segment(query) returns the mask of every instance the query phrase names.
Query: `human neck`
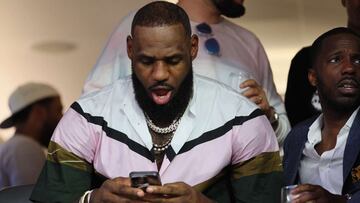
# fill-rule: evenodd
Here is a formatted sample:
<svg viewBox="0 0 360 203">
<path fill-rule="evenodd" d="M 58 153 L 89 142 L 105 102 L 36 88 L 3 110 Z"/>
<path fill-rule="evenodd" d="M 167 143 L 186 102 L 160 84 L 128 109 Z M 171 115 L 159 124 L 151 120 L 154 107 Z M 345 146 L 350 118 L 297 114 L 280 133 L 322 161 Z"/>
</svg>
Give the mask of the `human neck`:
<svg viewBox="0 0 360 203">
<path fill-rule="evenodd" d="M 334 137 L 337 136 L 340 130 L 345 124 L 355 110 L 354 108 L 354 110 L 344 111 L 332 110 L 328 110 L 323 112 L 323 127 L 322 131 L 328 133 L 324 133 L 328 136 Z"/>
<path fill-rule="evenodd" d="M 220 22 L 222 18 L 220 13 L 215 6 L 211 1 L 212 0 L 178 0 L 180 1 L 176 4 L 181 7 L 185 10 L 189 17 L 191 21 L 198 22 L 200 23 L 205 22 L 209 24 L 215 24 Z"/>
<path fill-rule="evenodd" d="M 323 125 L 321 128 L 321 138 L 322 136 L 321 142 L 315 145 L 315 149 L 319 155 L 321 155 L 326 151 L 332 150 L 336 145 L 337 141 L 337 137 L 340 131 L 343 127 L 353 112 L 353 111 L 340 112 L 339 110 L 330 110 L 326 108 L 322 108 L 327 110 L 323 112 Z"/>
</svg>

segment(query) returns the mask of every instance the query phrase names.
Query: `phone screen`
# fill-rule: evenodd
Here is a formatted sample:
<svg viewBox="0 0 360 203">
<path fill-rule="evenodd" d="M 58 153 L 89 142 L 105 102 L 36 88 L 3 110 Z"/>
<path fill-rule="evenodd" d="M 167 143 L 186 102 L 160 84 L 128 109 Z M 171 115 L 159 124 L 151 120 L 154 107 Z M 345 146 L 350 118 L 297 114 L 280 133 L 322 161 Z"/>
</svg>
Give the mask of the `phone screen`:
<svg viewBox="0 0 360 203">
<path fill-rule="evenodd" d="M 160 177 L 157 171 L 138 171 L 134 172 L 130 172 L 129 176 L 131 180 L 131 186 L 145 190 L 149 185 L 161 185 L 161 182 Z"/>
</svg>

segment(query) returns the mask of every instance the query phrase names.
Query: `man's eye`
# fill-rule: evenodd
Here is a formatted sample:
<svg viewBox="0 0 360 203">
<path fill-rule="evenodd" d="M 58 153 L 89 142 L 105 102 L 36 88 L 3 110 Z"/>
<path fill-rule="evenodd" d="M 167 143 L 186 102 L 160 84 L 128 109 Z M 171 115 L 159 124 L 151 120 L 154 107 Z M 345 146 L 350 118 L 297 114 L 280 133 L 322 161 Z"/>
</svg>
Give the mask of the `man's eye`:
<svg viewBox="0 0 360 203">
<path fill-rule="evenodd" d="M 353 63 L 356 64 L 360 64 L 360 58 L 355 58 Z"/>
<path fill-rule="evenodd" d="M 336 63 L 340 61 L 340 58 L 338 57 L 334 57 L 330 59 L 329 62 L 332 63 Z"/>
<path fill-rule="evenodd" d="M 166 61 L 168 64 L 175 65 L 179 63 L 180 63 L 181 59 L 181 57 L 172 57 L 167 59 L 166 60 Z"/>
<path fill-rule="evenodd" d="M 141 63 L 146 65 L 150 65 L 155 61 L 153 59 L 149 58 L 141 58 L 140 61 Z"/>
</svg>

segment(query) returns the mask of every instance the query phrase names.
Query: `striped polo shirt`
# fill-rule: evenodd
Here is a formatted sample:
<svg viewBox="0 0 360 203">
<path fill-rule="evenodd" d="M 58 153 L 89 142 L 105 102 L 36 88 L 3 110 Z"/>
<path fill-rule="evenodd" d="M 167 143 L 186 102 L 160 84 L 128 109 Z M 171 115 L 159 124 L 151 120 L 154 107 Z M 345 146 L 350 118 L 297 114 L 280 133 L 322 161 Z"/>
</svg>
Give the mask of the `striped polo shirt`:
<svg viewBox="0 0 360 203">
<path fill-rule="evenodd" d="M 281 168 L 277 142 L 274 132 L 265 115 L 252 102 L 223 84 L 201 76 L 194 75 L 193 95 L 169 146 L 166 150 L 160 170 L 158 170 L 152 150 L 152 141 L 143 112 L 136 101 L 132 84 L 131 77 L 119 80 L 101 90 L 84 96 L 71 105 L 55 130 L 49 148 L 47 160 L 33 193 L 31 199 L 40 202 L 72 202 L 77 199 L 86 191 L 100 186 L 104 180 L 119 177 L 128 177 L 131 171 L 159 171 L 162 184 L 183 181 L 218 202 L 229 202 L 236 200 L 247 202 L 269 202 L 278 200 L 281 183 Z"/>
</svg>

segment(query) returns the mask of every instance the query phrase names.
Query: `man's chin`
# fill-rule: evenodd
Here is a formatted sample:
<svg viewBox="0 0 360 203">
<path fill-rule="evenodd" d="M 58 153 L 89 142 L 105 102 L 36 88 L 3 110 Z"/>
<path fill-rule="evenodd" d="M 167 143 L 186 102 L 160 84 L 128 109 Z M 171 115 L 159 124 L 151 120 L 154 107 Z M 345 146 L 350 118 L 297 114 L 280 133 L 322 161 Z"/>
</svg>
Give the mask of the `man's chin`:
<svg viewBox="0 0 360 203">
<path fill-rule="evenodd" d="M 154 88 L 145 88 L 140 81 L 136 76 L 136 74 L 132 73 L 132 78 L 135 96 L 135 98 L 141 109 L 156 123 L 169 124 L 175 119 L 182 115 L 189 103 L 193 90 L 193 81 L 192 68 L 186 76 L 177 90 L 173 89 L 167 89 L 170 91 L 166 92 L 166 88 L 162 89 L 158 87 Z M 156 93 L 158 95 L 167 95 L 166 97 L 158 96 L 153 97 L 152 93 Z M 163 83 L 158 85 L 164 85 Z"/>
</svg>

